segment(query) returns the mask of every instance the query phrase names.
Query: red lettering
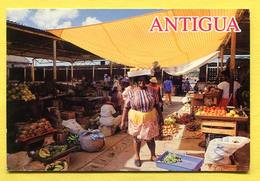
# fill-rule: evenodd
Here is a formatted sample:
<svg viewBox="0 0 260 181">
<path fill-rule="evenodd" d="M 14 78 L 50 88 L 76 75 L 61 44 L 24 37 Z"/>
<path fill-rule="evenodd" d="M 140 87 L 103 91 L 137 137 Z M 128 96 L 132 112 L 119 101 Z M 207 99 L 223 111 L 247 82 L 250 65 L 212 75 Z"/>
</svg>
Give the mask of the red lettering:
<svg viewBox="0 0 260 181">
<path fill-rule="evenodd" d="M 174 17 L 174 23 L 169 17 L 165 17 L 165 30 L 164 31 L 168 32 L 169 30 L 169 26 L 168 28 L 169 24 L 171 28 L 175 31 L 177 31 L 178 27 L 178 18 L 176 17 Z"/>
<path fill-rule="evenodd" d="M 191 18 L 189 17 L 181 17 L 178 19 L 183 20 L 183 27 L 182 31 L 186 32 L 187 30 L 188 32 L 187 27 L 187 23 L 188 25 L 187 20 L 191 20 Z"/>
<path fill-rule="evenodd" d="M 227 31 L 229 31 L 229 33 L 232 29 L 236 32 L 241 32 L 241 29 L 240 29 L 236 20 L 235 17 L 231 17 L 231 19 L 227 27 Z"/>
<path fill-rule="evenodd" d="M 199 21 L 199 27 L 201 30 L 202 31 L 211 31 L 212 26 L 211 22 L 210 24 L 211 18 L 209 17 L 202 17 Z M 202 21 L 207 20 L 208 20 L 208 23 L 206 23 L 207 27 L 207 29 L 203 27 L 203 23 L 205 23 Z"/>
<path fill-rule="evenodd" d="M 158 29 L 156 30 L 160 32 L 163 31 L 162 27 L 158 18 L 159 17 L 155 17 L 155 18 L 151 27 L 149 31 L 152 32 L 155 30 L 153 29 Z"/>
<path fill-rule="evenodd" d="M 194 32 L 198 31 L 197 22 L 198 17 L 192 17 L 193 22 L 191 23 L 193 23 L 193 27 L 192 31 L 196 31 Z"/>
<path fill-rule="evenodd" d="M 218 21 L 219 17 L 212 17 L 214 18 L 214 22 L 215 30 L 218 31 L 224 31 L 226 27 L 226 23 L 227 17 L 222 17 L 223 21 L 223 26 L 221 30 L 220 27 L 219 27 L 221 23 Z"/>
</svg>

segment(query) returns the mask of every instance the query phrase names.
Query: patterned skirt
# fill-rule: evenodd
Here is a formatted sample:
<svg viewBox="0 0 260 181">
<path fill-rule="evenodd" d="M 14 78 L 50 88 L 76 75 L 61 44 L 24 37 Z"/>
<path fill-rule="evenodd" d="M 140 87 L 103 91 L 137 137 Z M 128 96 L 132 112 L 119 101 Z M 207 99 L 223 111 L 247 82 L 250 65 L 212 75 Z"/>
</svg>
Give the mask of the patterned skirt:
<svg viewBox="0 0 260 181">
<path fill-rule="evenodd" d="M 128 120 L 129 118 L 128 125 L 128 133 L 133 136 L 135 136 L 139 139 L 146 140 L 150 140 L 158 136 L 159 134 L 158 115 L 157 110 L 154 108 L 152 111 L 148 112 L 142 112 L 131 109 L 129 110 L 128 115 Z"/>
</svg>

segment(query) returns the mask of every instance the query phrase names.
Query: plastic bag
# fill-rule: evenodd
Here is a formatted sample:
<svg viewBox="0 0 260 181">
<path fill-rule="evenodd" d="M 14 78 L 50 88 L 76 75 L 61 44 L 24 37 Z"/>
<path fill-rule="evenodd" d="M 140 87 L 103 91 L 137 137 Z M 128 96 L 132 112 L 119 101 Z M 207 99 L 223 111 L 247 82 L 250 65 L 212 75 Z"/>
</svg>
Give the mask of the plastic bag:
<svg viewBox="0 0 260 181">
<path fill-rule="evenodd" d="M 71 119 L 67 120 L 63 120 L 62 123 L 63 126 L 69 129 L 69 133 L 70 131 L 71 133 L 79 135 L 79 133 L 84 131 L 85 130 L 81 127 L 82 126 L 78 124 L 75 119 Z"/>
<path fill-rule="evenodd" d="M 228 137 L 218 138 L 214 139 L 210 141 L 205 154 L 204 164 L 225 164 L 223 165 L 231 164 L 229 157 L 230 156 L 236 151 L 240 148 L 242 148 L 245 144 L 249 143 L 249 138 L 236 136 L 226 136 Z"/>
</svg>

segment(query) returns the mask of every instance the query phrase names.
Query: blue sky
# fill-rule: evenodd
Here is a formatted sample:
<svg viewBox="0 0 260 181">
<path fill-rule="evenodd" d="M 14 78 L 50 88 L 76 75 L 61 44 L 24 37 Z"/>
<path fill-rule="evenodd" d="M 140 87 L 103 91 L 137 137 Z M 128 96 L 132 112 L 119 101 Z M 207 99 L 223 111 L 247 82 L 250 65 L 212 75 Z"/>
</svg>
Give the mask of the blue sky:
<svg viewBox="0 0 260 181">
<path fill-rule="evenodd" d="M 107 22 L 120 19 L 141 15 L 152 12 L 159 11 L 159 9 L 118 9 L 112 10 L 114 9 L 100 9 L 96 10 L 90 9 L 49 9 L 7 9 L 7 19 L 14 21 L 21 24 L 37 28 L 44 29 L 48 29 L 63 28 L 76 26 L 87 25 L 103 22 Z"/>
</svg>

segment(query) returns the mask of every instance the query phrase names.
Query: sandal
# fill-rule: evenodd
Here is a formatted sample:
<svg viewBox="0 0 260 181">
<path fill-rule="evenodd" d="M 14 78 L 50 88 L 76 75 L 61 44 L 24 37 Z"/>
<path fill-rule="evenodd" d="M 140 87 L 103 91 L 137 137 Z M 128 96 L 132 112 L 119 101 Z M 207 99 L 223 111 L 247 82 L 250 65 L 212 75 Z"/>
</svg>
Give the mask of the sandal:
<svg viewBox="0 0 260 181">
<path fill-rule="evenodd" d="M 156 161 L 157 159 L 157 157 L 156 156 L 152 156 L 150 159 L 150 161 Z"/>
<path fill-rule="evenodd" d="M 140 160 L 135 160 L 134 163 L 136 167 L 141 167 L 141 160 L 139 159 Z"/>
</svg>

